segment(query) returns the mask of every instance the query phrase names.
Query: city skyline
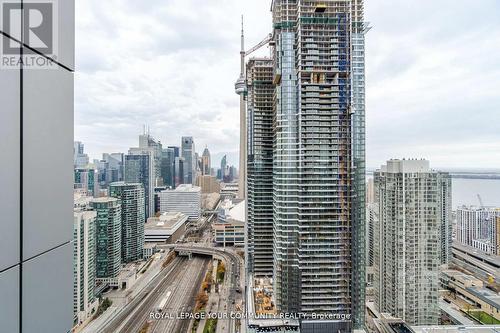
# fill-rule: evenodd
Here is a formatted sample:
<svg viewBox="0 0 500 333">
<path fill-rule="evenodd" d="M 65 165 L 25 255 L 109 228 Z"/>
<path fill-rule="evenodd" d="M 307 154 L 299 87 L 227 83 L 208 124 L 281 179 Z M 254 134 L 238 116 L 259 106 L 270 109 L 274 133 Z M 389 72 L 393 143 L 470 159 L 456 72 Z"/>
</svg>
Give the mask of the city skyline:
<svg viewBox="0 0 500 333">
<path fill-rule="evenodd" d="M 164 1 L 151 4 L 126 3 L 117 0 L 103 3 L 95 1 L 77 3 L 77 35 L 93 36 L 87 39 L 77 38 L 77 67 L 76 82 L 75 139 L 85 142 L 91 159 L 106 151 L 124 151 L 134 144 L 136 135 L 145 123 L 151 125 L 151 133 L 163 143 L 174 143 L 183 135 L 193 136 L 200 148 L 208 144 L 214 161 L 227 152 L 230 162 L 237 165 L 238 144 L 232 139 L 238 135 L 238 97 L 234 95 L 234 81 L 239 72 L 239 39 L 241 14 L 245 14 L 246 44 L 251 47 L 264 38 L 270 30 L 270 1 L 236 2 L 223 1 L 199 5 L 194 1 Z M 494 144 L 500 139 L 493 125 L 483 120 L 495 114 L 498 97 L 494 95 L 498 80 L 497 60 L 487 54 L 498 54 L 499 22 L 495 19 L 500 3 L 489 1 L 461 6 L 455 2 L 410 1 L 405 3 L 386 0 L 366 3 L 366 17 L 373 27 L 367 39 L 367 168 L 375 168 L 389 158 L 417 157 L 432 160 L 436 168 L 461 167 L 495 168 L 500 163 L 500 152 Z M 473 25 L 464 24 L 472 14 L 484 18 Z M 118 14 L 111 17 L 98 14 L 112 9 Z M 105 41 L 108 35 L 116 36 L 116 42 L 111 45 Z M 262 48 L 255 56 L 268 55 L 268 48 Z M 97 54 L 90 51 L 98 45 L 103 51 Z M 151 38 L 139 39 L 149 29 Z M 186 27 L 177 32 L 177 23 L 183 23 Z M 216 14 L 222 10 L 229 13 L 221 17 Z M 150 15 L 152 7 L 157 9 L 157 14 Z M 102 18 L 98 23 L 91 16 Z M 457 117 L 457 112 L 469 117 Z M 420 24 L 407 24 L 418 20 Z M 413 101 L 410 96 L 420 96 Z"/>
</svg>

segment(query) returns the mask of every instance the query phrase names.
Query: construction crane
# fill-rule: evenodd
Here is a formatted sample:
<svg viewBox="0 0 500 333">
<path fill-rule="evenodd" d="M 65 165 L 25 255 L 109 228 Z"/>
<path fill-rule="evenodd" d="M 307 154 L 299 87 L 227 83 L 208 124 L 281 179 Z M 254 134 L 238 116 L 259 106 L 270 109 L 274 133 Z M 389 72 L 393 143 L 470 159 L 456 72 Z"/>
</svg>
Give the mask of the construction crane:
<svg viewBox="0 0 500 333">
<path fill-rule="evenodd" d="M 271 44 L 272 42 L 273 35 L 270 33 L 262 40 L 257 44 L 245 52 L 244 47 L 244 39 L 243 20 L 243 16 L 242 18 L 241 42 L 241 48 L 240 52 L 241 60 L 240 67 L 241 69 L 239 78 L 236 82 L 235 87 L 236 94 L 241 95 L 246 95 L 247 89 L 245 79 L 245 58 L 262 47 L 268 44 Z"/>
<path fill-rule="evenodd" d="M 246 95 L 247 89 L 245 79 L 245 75 L 244 71 L 245 67 L 245 58 L 251 54 L 272 41 L 272 34 L 268 34 L 264 39 L 254 46 L 248 50 L 244 52 L 244 45 L 242 40 L 242 49 L 240 53 L 241 55 L 241 70 L 240 75 L 235 85 L 235 90 L 238 95 L 242 94 Z M 243 29 L 242 31 L 242 37 L 243 39 Z"/>
<path fill-rule="evenodd" d="M 246 51 L 245 53 L 245 57 L 250 55 L 252 53 L 259 49 L 263 46 L 270 43 L 272 39 L 272 34 L 270 33 L 261 41 L 253 47 Z"/>
<path fill-rule="evenodd" d="M 480 208 L 484 208 L 483 200 L 482 199 L 480 195 L 481 194 L 477 194 L 477 198 L 478 198 L 480 204 Z"/>
<path fill-rule="evenodd" d="M 245 187 L 246 181 L 246 112 L 245 103 L 247 92 L 247 87 L 245 74 L 245 58 L 249 55 L 272 41 L 272 35 L 270 34 L 260 42 L 245 52 L 244 39 L 243 17 L 242 15 L 241 30 L 241 48 L 240 53 L 241 61 L 240 74 L 235 84 L 235 92 L 240 96 L 240 138 L 239 161 L 238 198 L 244 199 L 246 191 Z"/>
</svg>

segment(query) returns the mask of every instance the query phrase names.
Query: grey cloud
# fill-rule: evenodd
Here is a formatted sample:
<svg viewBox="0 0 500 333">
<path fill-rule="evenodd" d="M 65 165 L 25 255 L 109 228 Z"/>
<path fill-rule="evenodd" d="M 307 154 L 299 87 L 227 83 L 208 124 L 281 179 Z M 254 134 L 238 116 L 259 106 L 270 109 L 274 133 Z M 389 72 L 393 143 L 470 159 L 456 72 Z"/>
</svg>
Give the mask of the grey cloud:
<svg viewBox="0 0 500 333">
<path fill-rule="evenodd" d="M 77 55 L 75 133 L 76 139 L 84 141 L 92 157 L 99 157 L 102 152 L 124 151 L 135 145 L 143 124 L 149 124 L 153 134 L 165 144 L 179 145 L 181 135 L 193 135 L 199 150 L 206 145 L 219 160 L 225 152 L 230 153 L 233 164 L 237 164 L 239 99 L 234 93 L 234 82 L 239 72 L 239 34 L 240 14 L 245 13 L 247 47 L 259 42 L 271 28 L 271 19 L 268 0 L 161 0 L 139 1 L 113 0 L 77 1 Z M 375 27 L 367 34 L 367 146 L 368 166 L 379 165 L 387 158 L 417 155 L 445 163 L 477 164 L 486 167 L 500 164 L 500 152 L 490 145 L 488 157 L 474 150 L 488 142 L 500 142 L 497 126 L 499 119 L 500 56 L 500 2 L 492 0 L 471 3 L 464 0 L 371 0 L 366 2 L 366 19 Z M 256 54 L 267 55 L 269 50 L 263 49 Z"/>
</svg>

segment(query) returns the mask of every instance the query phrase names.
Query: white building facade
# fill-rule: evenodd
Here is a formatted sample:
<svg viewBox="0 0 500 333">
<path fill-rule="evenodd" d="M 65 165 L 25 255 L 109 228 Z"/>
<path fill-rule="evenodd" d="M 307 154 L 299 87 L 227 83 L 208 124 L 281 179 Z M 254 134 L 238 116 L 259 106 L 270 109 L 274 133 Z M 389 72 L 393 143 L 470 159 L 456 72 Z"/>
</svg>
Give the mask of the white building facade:
<svg viewBox="0 0 500 333">
<path fill-rule="evenodd" d="M 471 246 L 485 253 L 500 255 L 500 250 L 499 246 L 500 242 L 500 208 L 488 207 L 460 206 L 457 210 L 456 216 L 457 220 L 457 241 L 465 245 Z"/>
<path fill-rule="evenodd" d="M 450 215 L 451 199 L 448 194 L 451 193 L 451 179 L 448 174 L 431 170 L 427 160 L 391 160 L 374 173 L 376 207 L 378 206 L 378 218 L 374 219 L 374 243 L 373 247 L 374 283 L 376 304 L 380 312 L 389 313 L 400 318 L 413 325 L 428 324 L 438 324 L 439 312 L 438 300 L 439 276 L 439 267 L 449 254 L 451 245 L 451 222 Z"/>
<path fill-rule="evenodd" d="M 75 211 L 74 214 L 74 311 L 76 324 L 82 323 L 91 317 L 93 313 L 97 310 L 98 305 L 98 301 L 95 296 L 95 274 L 96 268 L 95 264 L 96 234 L 96 219 L 97 213 L 94 211 Z"/>
<path fill-rule="evenodd" d="M 245 245 L 245 202 L 244 200 L 235 205 L 231 201 L 227 200 L 222 204 L 222 206 L 219 210 L 217 222 L 212 225 L 214 240 L 216 244 L 224 247 L 229 246 L 239 246 L 241 247 Z"/>
<path fill-rule="evenodd" d="M 160 210 L 162 213 L 169 212 L 180 212 L 188 216 L 188 220 L 194 221 L 199 220 L 201 213 L 201 188 L 190 184 L 181 184 L 174 190 L 165 190 L 160 193 Z"/>
</svg>

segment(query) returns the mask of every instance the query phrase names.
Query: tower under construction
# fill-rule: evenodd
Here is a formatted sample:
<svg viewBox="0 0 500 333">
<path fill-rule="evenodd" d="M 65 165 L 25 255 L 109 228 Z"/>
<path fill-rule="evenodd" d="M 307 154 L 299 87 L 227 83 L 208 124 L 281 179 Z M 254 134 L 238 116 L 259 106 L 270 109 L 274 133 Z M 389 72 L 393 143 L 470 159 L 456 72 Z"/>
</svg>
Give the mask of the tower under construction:
<svg viewBox="0 0 500 333">
<path fill-rule="evenodd" d="M 272 277 L 273 273 L 273 125 L 273 98 L 274 94 L 273 75 L 273 64 L 270 58 L 251 58 L 247 64 L 246 75 L 248 94 L 247 98 L 248 144 L 247 149 L 248 153 L 247 160 L 247 184 L 248 190 L 247 201 L 248 205 L 247 232 L 247 268 L 249 273 L 258 278 Z"/>
<path fill-rule="evenodd" d="M 301 332 L 346 332 L 364 326 L 364 251 L 365 206 L 364 43 L 363 0 L 274 0 L 271 7 L 273 18 L 273 81 L 274 85 L 273 130 L 273 218 L 274 295 L 278 310 L 285 313 L 300 313 L 306 315 L 301 325 Z M 325 320 L 313 320 L 321 314 Z"/>
</svg>

